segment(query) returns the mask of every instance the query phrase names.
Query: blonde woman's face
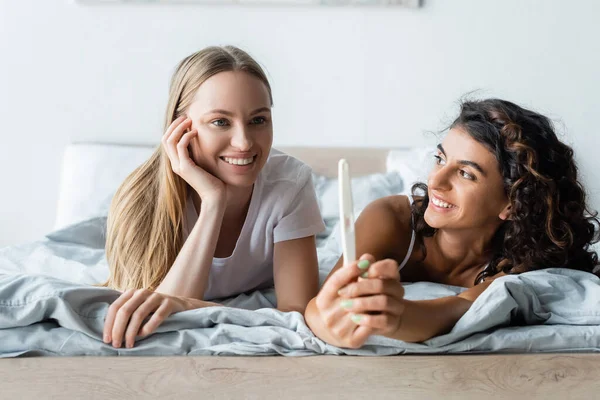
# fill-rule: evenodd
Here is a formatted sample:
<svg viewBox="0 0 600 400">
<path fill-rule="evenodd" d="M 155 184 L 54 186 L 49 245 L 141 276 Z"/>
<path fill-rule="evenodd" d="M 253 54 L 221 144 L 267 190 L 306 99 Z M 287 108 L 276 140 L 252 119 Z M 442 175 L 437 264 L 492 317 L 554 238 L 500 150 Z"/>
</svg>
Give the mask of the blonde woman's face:
<svg viewBox="0 0 600 400">
<path fill-rule="evenodd" d="M 187 113 L 192 122 L 192 128 L 197 129 L 199 133 L 190 145 L 191 155 L 197 164 L 229 185 L 241 187 L 251 186 L 266 162 L 272 145 L 273 135 L 271 112 L 271 102 L 267 88 L 261 80 L 245 72 L 237 71 L 218 73 L 207 80 L 200 86 Z"/>
</svg>

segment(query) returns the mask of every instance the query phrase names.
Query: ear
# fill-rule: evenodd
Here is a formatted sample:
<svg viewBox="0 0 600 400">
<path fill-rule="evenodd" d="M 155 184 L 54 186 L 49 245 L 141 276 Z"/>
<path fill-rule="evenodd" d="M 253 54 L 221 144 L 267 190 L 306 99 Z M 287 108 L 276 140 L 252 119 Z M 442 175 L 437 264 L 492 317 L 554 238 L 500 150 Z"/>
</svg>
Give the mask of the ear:
<svg viewBox="0 0 600 400">
<path fill-rule="evenodd" d="M 512 218 L 511 213 L 511 206 L 509 202 L 501 212 L 500 211 L 499 218 L 504 221 L 509 220 L 513 219 Z"/>
</svg>

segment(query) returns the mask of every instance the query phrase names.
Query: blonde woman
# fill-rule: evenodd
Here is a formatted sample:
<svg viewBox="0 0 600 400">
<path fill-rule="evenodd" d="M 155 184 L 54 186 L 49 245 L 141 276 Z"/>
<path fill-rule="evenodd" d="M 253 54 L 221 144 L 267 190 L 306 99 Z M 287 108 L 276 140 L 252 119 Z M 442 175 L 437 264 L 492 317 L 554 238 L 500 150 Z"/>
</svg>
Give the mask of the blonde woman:
<svg viewBox="0 0 600 400">
<path fill-rule="evenodd" d="M 271 148 L 273 136 L 271 87 L 261 67 L 246 52 L 234 47 L 207 47 L 180 62 L 171 82 L 164 134 L 161 145 L 149 159 L 126 179 L 115 195 L 109 212 L 106 251 L 110 269 L 107 286 L 124 292 L 109 308 L 105 322 L 104 341 L 116 347 L 132 347 L 136 338 L 150 335 L 169 314 L 186 310 L 220 305 L 209 301 L 275 285 L 278 310 L 303 312 L 308 302 L 318 292 L 318 269 L 314 235 L 324 229 L 312 183 L 310 168 L 297 160 Z"/>
</svg>

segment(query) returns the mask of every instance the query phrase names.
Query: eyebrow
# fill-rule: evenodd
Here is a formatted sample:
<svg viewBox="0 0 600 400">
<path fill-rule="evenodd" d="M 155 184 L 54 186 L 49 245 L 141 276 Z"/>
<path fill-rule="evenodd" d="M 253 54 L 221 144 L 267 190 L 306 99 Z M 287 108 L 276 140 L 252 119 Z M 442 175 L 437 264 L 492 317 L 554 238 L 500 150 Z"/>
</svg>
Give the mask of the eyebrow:
<svg viewBox="0 0 600 400">
<path fill-rule="evenodd" d="M 204 114 L 223 114 L 229 116 L 234 116 L 234 113 L 231 112 L 226 110 L 220 109 L 213 109 Z M 254 115 L 263 112 L 271 112 L 271 109 L 267 107 L 262 107 L 258 109 L 257 109 L 250 113 L 250 115 Z"/>
<path fill-rule="evenodd" d="M 470 166 L 474 168 L 480 172 L 483 176 L 487 176 L 487 175 L 483 168 L 478 164 L 472 161 L 466 160 L 459 160 L 458 163 L 462 165 Z M 437 146 L 438 150 L 439 150 L 447 157 L 446 153 L 442 145 L 438 144 Z"/>
</svg>

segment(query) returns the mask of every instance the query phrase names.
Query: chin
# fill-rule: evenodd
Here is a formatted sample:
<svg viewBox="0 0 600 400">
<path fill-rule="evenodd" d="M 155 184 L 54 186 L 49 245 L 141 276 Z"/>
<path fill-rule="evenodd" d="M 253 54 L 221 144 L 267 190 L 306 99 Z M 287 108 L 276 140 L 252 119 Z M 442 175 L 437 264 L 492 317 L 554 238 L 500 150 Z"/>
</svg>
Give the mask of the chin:
<svg viewBox="0 0 600 400">
<path fill-rule="evenodd" d="M 431 228 L 438 229 L 441 225 L 439 219 L 439 217 L 435 216 L 431 217 L 431 212 L 428 210 L 426 210 L 424 216 L 424 220 Z"/>
</svg>

